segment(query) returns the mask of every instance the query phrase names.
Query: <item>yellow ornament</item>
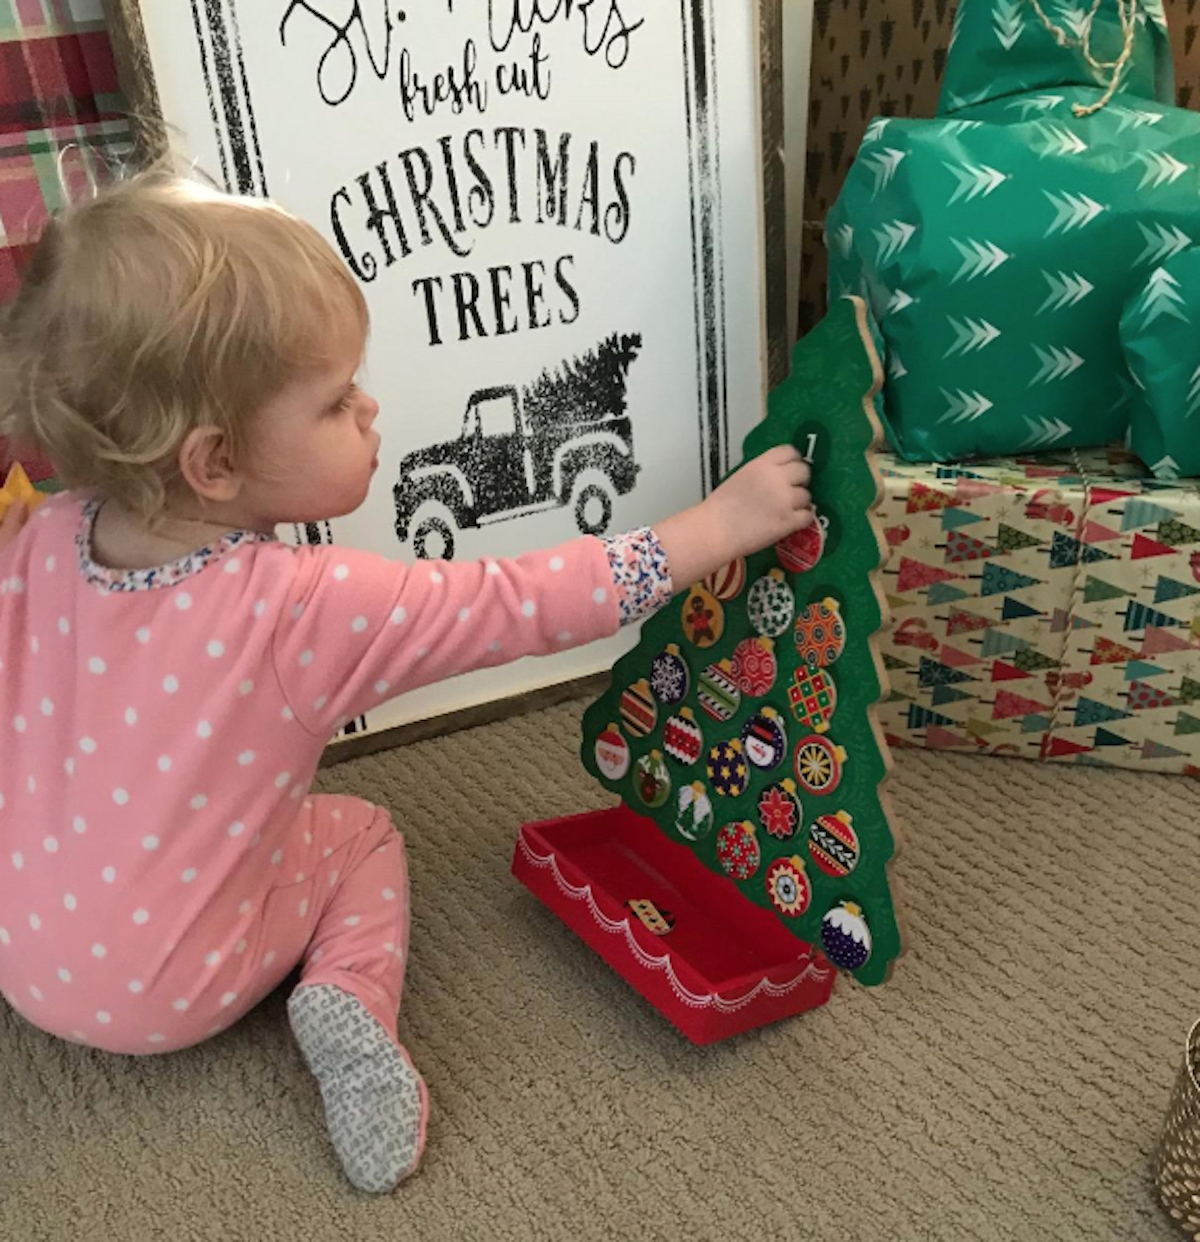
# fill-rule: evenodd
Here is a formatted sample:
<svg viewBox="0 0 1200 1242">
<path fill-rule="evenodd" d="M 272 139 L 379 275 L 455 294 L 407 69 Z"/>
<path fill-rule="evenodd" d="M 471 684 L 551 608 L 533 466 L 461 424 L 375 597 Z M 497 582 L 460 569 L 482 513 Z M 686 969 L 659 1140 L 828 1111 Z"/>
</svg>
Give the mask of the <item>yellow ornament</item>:
<svg viewBox="0 0 1200 1242">
<path fill-rule="evenodd" d="M 47 495 L 36 490 L 31 483 L 22 465 L 18 462 L 11 467 L 3 488 L 0 488 L 0 519 L 15 502 L 23 502 L 31 514 L 42 503 L 48 499 Z"/>
</svg>

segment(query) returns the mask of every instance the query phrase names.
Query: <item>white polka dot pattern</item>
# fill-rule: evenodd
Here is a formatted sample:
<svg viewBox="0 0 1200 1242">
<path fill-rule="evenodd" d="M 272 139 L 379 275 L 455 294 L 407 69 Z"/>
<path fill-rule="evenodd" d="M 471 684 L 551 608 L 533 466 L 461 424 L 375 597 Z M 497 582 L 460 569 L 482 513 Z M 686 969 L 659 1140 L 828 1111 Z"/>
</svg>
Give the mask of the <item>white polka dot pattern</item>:
<svg viewBox="0 0 1200 1242">
<path fill-rule="evenodd" d="M 333 725 L 429 681 L 607 636 L 618 626 L 618 592 L 602 541 L 586 538 L 512 560 L 407 565 L 347 549 L 287 547 L 261 536 L 232 536 L 162 569 L 125 572 L 98 567 L 89 554 L 91 513 L 69 496 L 45 506 L 5 568 L 6 591 L 22 597 L 18 631 L 0 630 L 0 812 L 5 848 L 0 857 L 0 989 L 53 1033 L 120 1052 L 179 1048 L 226 1026 L 304 958 L 319 927 L 322 939 L 305 967 L 317 977 L 347 950 L 365 962 L 387 956 L 378 973 L 398 989 L 407 936 L 406 883 L 393 829 L 354 801 L 310 794 L 315 768 Z M 5 679 L 14 666 L 29 671 L 14 685 Z M 367 849 L 356 843 L 363 832 L 379 834 Z"/>
</svg>

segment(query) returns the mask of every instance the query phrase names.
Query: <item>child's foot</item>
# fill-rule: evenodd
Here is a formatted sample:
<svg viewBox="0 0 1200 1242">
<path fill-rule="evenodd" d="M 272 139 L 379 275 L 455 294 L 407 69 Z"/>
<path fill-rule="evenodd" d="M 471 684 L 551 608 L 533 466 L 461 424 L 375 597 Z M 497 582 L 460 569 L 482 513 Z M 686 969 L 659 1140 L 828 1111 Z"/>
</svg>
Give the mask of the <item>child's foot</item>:
<svg viewBox="0 0 1200 1242">
<path fill-rule="evenodd" d="M 300 986 L 287 1002 L 290 1023 L 304 1057 L 322 1092 L 329 1134 L 347 1177 L 358 1189 L 375 1193 L 388 1192 L 417 1169 L 423 1146 L 423 1083 L 406 1056 L 358 999 L 332 984 Z"/>
</svg>

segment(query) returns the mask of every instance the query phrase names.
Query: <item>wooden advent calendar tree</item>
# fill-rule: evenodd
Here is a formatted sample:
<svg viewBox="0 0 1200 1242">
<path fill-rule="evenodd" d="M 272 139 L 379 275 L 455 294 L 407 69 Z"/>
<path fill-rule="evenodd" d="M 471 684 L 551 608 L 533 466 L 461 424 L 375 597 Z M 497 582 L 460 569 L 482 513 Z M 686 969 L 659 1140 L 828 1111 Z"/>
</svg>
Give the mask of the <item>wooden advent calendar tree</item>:
<svg viewBox="0 0 1200 1242">
<path fill-rule="evenodd" d="M 877 577 L 885 551 L 873 518 L 881 487 L 871 459 L 881 435 L 873 404 L 882 378 L 864 304 L 845 298 L 794 351 L 790 377 L 770 395 L 767 417 L 745 440 L 746 461 L 779 443 L 794 443 L 811 463 L 818 524 L 780 544 L 729 565 L 687 591 L 644 624 L 637 647 L 614 665 L 612 687 L 584 715 L 583 760 L 589 771 L 622 800 L 621 808 L 523 828 L 513 865 L 518 876 L 695 1041 L 706 1042 L 825 1002 L 837 967 L 869 985 L 884 981 L 901 947 L 887 876 L 896 844 L 881 786 L 890 760 L 873 712 L 884 691 L 884 673 L 873 643 L 885 615 Z"/>
</svg>

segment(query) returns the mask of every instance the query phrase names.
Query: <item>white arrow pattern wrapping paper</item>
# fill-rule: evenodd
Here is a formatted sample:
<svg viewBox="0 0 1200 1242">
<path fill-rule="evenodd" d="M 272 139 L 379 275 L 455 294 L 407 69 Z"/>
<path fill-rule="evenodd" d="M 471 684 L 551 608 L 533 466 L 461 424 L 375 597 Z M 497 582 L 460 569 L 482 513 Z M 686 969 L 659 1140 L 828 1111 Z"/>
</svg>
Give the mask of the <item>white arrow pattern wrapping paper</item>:
<svg viewBox="0 0 1200 1242">
<path fill-rule="evenodd" d="M 1136 405 L 1144 411 L 1146 382 L 1119 349 L 1118 327 L 1127 311 L 1142 332 L 1161 333 L 1191 323 L 1200 336 L 1200 303 L 1170 262 L 1200 243 L 1200 115 L 1174 107 L 1162 6 L 1138 0 L 1132 57 L 1114 96 L 1092 115 L 1077 116 L 1073 107 L 1097 104 L 1108 80 L 1088 67 L 1078 48 L 1058 46 L 1027 0 L 962 0 L 958 33 L 947 67 L 940 117 L 930 120 L 880 119 L 872 123 L 829 220 L 831 296 L 856 293 L 868 299 L 888 352 L 904 360 L 889 363 L 884 409 L 893 443 L 909 461 L 945 461 L 1126 441 Z M 1169 478 L 1200 467 L 1167 436 L 1146 442 L 1145 462 Z M 1088 32 L 1096 60 L 1114 60 L 1120 45 L 1115 4 L 1101 4 Z M 1087 28 L 1091 6 L 1056 3 L 1046 10 L 1072 42 Z M 1177 421 L 1198 403 L 1189 386 L 1200 355 L 1182 376 Z M 1186 430 L 1200 441 L 1200 425 Z"/>
<path fill-rule="evenodd" d="M 1132 373 L 1133 385 L 1130 395 L 1132 448 L 1161 480 L 1200 476 L 1200 259 L 1200 249 L 1188 249 L 1152 271 L 1140 296 L 1130 299 L 1120 325 L 1122 345 Z"/>
</svg>

